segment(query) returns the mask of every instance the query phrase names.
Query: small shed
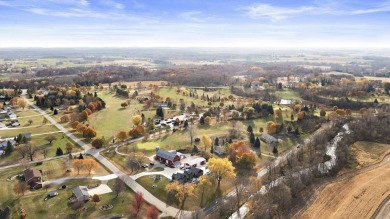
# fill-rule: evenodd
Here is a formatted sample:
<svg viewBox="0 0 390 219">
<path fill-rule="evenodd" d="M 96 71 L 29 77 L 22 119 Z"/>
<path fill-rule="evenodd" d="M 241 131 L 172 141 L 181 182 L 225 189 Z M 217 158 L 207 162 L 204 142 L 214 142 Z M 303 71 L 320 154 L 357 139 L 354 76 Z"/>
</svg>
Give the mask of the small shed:
<svg viewBox="0 0 390 219">
<path fill-rule="evenodd" d="M 78 201 L 85 201 L 89 200 L 89 194 L 87 186 L 79 186 L 72 189 L 72 192 L 74 196 L 77 200 Z"/>
<path fill-rule="evenodd" d="M 57 196 L 58 195 L 58 191 L 56 190 L 52 190 L 54 191 L 49 191 L 48 195 L 51 197 Z"/>
<path fill-rule="evenodd" d="M 272 144 L 276 144 L 278 141 L 279 140 L 274 137 L 268 134 L 264 133 L 260 138 L 261 140 L 267 143 Z"/>
<path fill-rule="evenodd" d="M 292 104 L 292 100 L 282 99 L 281 98 L 280 105 L 291 105 Z"/>
</svg>

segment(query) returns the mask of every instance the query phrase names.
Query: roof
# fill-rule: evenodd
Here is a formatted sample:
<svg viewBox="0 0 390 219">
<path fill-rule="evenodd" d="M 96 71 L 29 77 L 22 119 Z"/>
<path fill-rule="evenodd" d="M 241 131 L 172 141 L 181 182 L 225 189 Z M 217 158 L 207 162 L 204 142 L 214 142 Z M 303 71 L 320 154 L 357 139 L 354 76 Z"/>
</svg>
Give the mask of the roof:
<svg viewBox="0 0 390 219">
<path fill-rule="evenodd" d="M 198 168 L 192 167 L 185 172 L 188 172 L 190 174 L 195 174 L 196 175 L 202 172 L 203 172 L 203 170 Z"/>
<path fill-rule="evenodd" d="M 72 189 L 72 193 L 75 195 L 76 199 L 80 200 L 84 200 L 86 198 L 84 197 L 89 197 L 88 189 L 87 186 L 79 186 Z"/>
<path fill-rule="evenodd" d="M 281 99 L 280 104 L 283 105 L 287 105 L 292 104 L 292 100 Z"/>
<path fill-rule="evenodd" d="M 174 159 L 177 155 L 177 153 L 175 152 L 169 152 L 162 149 L 158 149 L 156 153 L 156 155 L 163 158 L 167 160 L 173 161 Z"/>
<path fill-rule="evenodd" d="M 202 162 L 206 162 L 206 159 L 202 157 L 200 157 L 195 159 L 194 159 L 187 162 L 184 164 L 191 166 L 195 164 L 200 164 Z"/>
<path fill-rule="evenodd" d="M 224 154 L 224 150 L 223 150 L 222 146 L 214 145 L 214 152 L 220 155 Z"/>
<path fill-rule="evenodd" d="M 36 169 L 30 168 L 24 171 L 24 173 L 25 181 L 27 182 L 36 177 L 42 177 L 42 175 L 40 171 Z"/>
<path fill-rule="evenodd" d="M 262 133 L 261 139 L 264 141 L 268 143 L 275 143 L 279 141 L 274 137 L 268 134 L 264 133 L 263 135 Z"/>
<path fill-rule="evenodd" d="M 8 139 L 10 140 L 6 140 L 0 143 L 0 148 L 6 148 L 9 141 L 13 147 L 16 143 L 13 139 Z"/>
</svg>

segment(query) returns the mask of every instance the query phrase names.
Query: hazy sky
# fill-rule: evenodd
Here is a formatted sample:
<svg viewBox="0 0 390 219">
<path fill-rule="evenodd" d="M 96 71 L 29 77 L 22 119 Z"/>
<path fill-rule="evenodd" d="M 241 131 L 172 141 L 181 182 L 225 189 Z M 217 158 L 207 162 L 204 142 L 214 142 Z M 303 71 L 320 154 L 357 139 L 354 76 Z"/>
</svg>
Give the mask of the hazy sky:
<svg viewBox="0 0 390 219">
<path fill-rule="evenodd" d="M 283 0 L 253 1 L 243 0 L 99 0 L 0 0 L 0 47 L 256 47 L 279 48 L 290 47 L 294 48 L 321 47 L 346 48 L 390 48 L 390 1 L 366 0 L 352 0 L 348 1 L 338 0 L 319 1 Z"/>
</svg>

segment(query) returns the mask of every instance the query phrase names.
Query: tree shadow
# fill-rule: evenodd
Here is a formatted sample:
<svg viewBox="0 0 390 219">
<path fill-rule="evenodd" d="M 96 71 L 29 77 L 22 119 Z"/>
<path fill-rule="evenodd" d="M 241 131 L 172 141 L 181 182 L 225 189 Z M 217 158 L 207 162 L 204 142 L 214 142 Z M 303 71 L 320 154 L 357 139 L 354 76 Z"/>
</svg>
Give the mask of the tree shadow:
<svg viewBox="0 0 390 219">
<path fill-rule="evenodd" d="M 118 108 L 118 111 L 123 111 L 127 109 L 128 108 Z"/>
</svg>

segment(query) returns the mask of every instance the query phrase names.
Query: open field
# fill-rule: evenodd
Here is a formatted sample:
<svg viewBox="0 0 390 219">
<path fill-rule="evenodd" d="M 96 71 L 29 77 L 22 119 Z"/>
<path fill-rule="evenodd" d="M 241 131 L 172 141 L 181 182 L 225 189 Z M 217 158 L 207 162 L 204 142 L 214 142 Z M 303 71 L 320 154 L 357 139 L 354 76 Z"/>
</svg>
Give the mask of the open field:
<svg viewBox="0 0 390 219">
<path fill-rule="evenodd" d="M 159 86 L 167 84 L 167 82 L 165 81 L 132 81 L 134 82 L 118 82 L 112 83 L 112 87 L 113 86 L 117 84 L 118 85 L 120 83 L 122 85 L 126 85 L 128 87 L 132 87 L 137 86 L 138 83 L 141 82 L 142 85 L 147 87 L 151 84 L 153 85 L 157 85 Z M 106 85 L 105 83 L 104 85 Z"/>
<path fill-rule="evenodd" d="M 349 176 L 343 177 L 328 185 L 319 193 L 315 201 L 311 205 L 303 214 L 300 218 L 322 218 L 326 219 L 331 218 L 371 218 L 380 204 L 386 197 L 390 195 L 390 159 L 388 155 L 381 163 L 362 169 L 360 171 Z"/>
<path fill-rule="evenodd" d="M 22 111 L 15 111 L 15 114 L 19 117 L 35 116 L 39 115 L 40 113 L 38 111 L 34 110 L 24 110 Z"/>
<path fill-rule="evenodd" d="M 131 117 L 135 115 L 139 115 L 138 111 L 145 114 L 145 118 L 153 118 L 155 115 L 155 111 L 143 111 L 143 104 L 138 103 L 136 100 L 132 100 L 130 105 L 126 108 L 122 108 L 120 105 L 121 103 L 126 101 L 126 99 L 115 96 L 113 93 L 105 92 L 99 92 L 98 95 L 100 97 L 106 102 L 106 108 L 100 111 L 93 113 L 88 119 L 90 126 L 95 128 L 97 132 L 97 136 L 101 137 L 104 136 L 106 140 L 110 141 L 117 133 L 121 130 L 129 131 L 133 125 L 131 119 Z"/>
<path fill-rule="evenodd" d="M 280 98 L 284 99 L 295 100 L 302 100 L 302 98 L 297 94 L 298 93 L 292 90 L 285 89 L 283 90 L 279 90 L 275 91 L 275 95 Z"/>
<path fill-rule="evenodd" d="M 390 150 L 390 145 L 388 144 L 382 144 L 373 142 L 359 141 L 353 144 L 351 149 L 353 156 L 357 163 L 358 167 L 361 167 L 366 166 L 376 161 L 380 156 L 382 154 L 388 150 Z"/>
</svg>

